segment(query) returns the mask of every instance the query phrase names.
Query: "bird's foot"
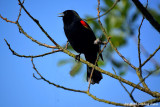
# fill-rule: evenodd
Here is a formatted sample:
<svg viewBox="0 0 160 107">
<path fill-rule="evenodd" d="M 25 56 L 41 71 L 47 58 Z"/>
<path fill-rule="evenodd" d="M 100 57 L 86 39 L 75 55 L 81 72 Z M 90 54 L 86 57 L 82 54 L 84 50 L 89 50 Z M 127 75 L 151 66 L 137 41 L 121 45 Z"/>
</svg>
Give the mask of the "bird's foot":
<svg viewBox="0 0 160 107">
<path fill-rule="evenodd" d="M 81 53 L 80 54 L 75 56 L 75 60 L 78 61 L 80 61 L 80 57 Z"/>
</svg>

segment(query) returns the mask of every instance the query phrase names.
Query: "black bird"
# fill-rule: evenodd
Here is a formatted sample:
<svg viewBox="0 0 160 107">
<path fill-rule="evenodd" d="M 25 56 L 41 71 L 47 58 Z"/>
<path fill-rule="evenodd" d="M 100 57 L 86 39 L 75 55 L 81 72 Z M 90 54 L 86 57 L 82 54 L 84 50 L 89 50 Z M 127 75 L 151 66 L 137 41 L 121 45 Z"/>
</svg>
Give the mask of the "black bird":
<svg viewBox="0 0 160 107">
<path fill-rule="evenodd" d="M 96 38 L 92 30 L 88 24 L 83 20 L 80 17 L 76 11 L 72 10 L 67 10 L 62 13 L 59 14 L 62 14 L 58 17 L 63 17 L 64 29 L 65 34 L 69 42 L 74 50 L 79 53 L 79 57 L 82 52 L 84 55 L 86 60 L 93 64 L 95 64 L 95 62 L 97 58 L 98 52 L 100 51 L 100 47 L 99 45 L 94 43 L 94 42 L 96 39 Z M 98 82 L 102 79 L 102 75 L 99 71 L 95 70 L 94 69 L 91 81 L 91 84 L 100 83 Z M 92 67 L 88 67 L 87 65 L 87 81 L 89 81 L 90 75 L 92 71 Z M 100 56 L 103 61 L 102 55 L 102 53 Z"/>
</svg>

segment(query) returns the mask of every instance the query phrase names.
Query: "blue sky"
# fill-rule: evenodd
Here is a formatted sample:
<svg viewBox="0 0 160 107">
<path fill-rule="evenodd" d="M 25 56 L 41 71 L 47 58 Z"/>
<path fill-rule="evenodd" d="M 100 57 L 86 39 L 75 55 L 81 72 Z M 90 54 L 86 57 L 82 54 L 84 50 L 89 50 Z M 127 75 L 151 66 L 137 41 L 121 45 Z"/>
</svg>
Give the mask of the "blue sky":
<svg viewBox="0 0 160 107">
<path fill-rule="evenodd" d="M 110 107 L 111 105 L 96 101 L 91 98 L 85 94 L 72 92 L 57 88 L 43 81 L 34 79 L 32 75 L 36 72 L 33 70 L 32 65 L 30 59 L 20 58 L 12 55 L 5 42 L 4 43 L 4 38 L 9 42 L 11 46 L 16 52 L 20 54 L 31 55 L 35 55 L 40 54 L 51 51 L 51 49 L 47 49 L 36 44 L 27 38 L 22 34 L 20 34 L 18 29 L 16 25 L 9 23 L 7 23 L 0 18 L 0 51 L 0 69 L 0 85 L 1 83 L 0 92 L 0 106 L 4 107 L 64 107 L 68 106 L 75 107 L 89 106 L 96 107 Z M 63 27 L 63 23 L 61 18 L 57 17 L 59 13 L 63 12 L 64 10 L 71 9 L 76 10 L 83 19 L 87 15 L 91 15 L 96 17 L 97 13 L 97 0 L 78 0 L 80 1 L 72 0 L 30 0 L 25 0 L 25 7 L 35 18 L 39 20 L 44 29 L 48 32 L 55 41 L 61 45 L 65 45 L 67 40 L 64 34 Z M 63 53 L 57 53 L 40 58 L 33 59 L 37 68 L 42 74 L 43 76 L 52 82 L 71 88 L 85 90 L 87 89 L 88 84 L 85 80 L 84 75 L 87 69 L 85 69 L 78 75 L 72 78 L 69 73 L 72 65 L 68 64 L 64 66 L 57 66 L 57 62 L 62 59 L 70 58 L 69 56 Z M 132 102 L 127 94 L 122 87 L 118 81 L 108 76 L 104 76 L 103 80 L 97 85 L 91 86 L 91 92 L 98 97 L 108 100 L 113 101 L 124 103 L 128 103 Z M 145 20 L 141 30 L 142 38 L 142 43 L 148 50 L 151 54 L 159 45 L 160 41 L 159 33 L 157 33 L 149 23 Z M 53 45 L 45 36 L 40 30 L 34 22 L 22 11 L 22 14 L 19 21 L 25 31 L 34 38 L 43 43 Z M 18 0 L 0 0 L 0 14 L 4 17 L 6 17 L 10 20 L 16 20 L 19 10 Z M 129 59 L 133 64 L 138 65 L 137 50 L 137 45 L 133 43 L 133 40 L 129 40 L 129 45 L 125 48 L 120 49 L 121 53 Z M 159 76 L 154 76 L 147 79 L 147 83 L 152 90 L 160 92 L 160 85 L 158 85 L 160 80 Z M 139 101 L 144 101 L 153 97 L 147 95 L 140 91 L 136 90 L 134 96 Z M 133 71 L 127 73 L 124 78 L 131 81 L 137 83 L 138 79 Z M 160 5 L 160 1 L 156 0 L 149 2 L 149 7 L 156 9 L 158 9 L 155 4 L 159 3 Z M 113 73 L 112 67 L 108 65 L 102 69 L 109 71 Z M 158 52 L 155 57 L 158 62 L 160 59 L 160 52 Z M 149 63 L 144 67 L 151 69 L 152 65 Z M 130 90 L 133 89 L 130 87 L 126 87 Z M 146 60 L 143 57 L 142 61 Z M 117 54 L 114 56 L 118 58 Z"/>
</svg>

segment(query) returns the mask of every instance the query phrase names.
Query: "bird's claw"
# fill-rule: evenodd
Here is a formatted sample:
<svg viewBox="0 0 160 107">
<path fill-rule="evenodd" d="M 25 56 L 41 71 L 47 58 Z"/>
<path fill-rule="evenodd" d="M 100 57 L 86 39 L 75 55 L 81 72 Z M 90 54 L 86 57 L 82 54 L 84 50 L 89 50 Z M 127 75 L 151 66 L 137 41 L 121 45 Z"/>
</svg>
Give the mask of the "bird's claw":
<svg viewBox="0 0 160 107">
<path fill-rule="evenodd" d="M 80 56 L 81 54 L 77 55 L 76 54 L 75 59 L 76 61 L 80 61 Z"/>
</svg>

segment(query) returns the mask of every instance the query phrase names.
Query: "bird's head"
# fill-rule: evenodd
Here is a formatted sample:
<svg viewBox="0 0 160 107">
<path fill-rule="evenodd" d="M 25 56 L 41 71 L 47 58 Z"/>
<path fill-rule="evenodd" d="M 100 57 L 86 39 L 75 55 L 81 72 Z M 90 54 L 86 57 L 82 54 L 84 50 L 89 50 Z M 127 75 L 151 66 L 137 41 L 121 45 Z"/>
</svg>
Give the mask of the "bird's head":
<svg viewBox="0 0 160 107">
<path fill-rule="evenodd" d="M 58 14 L 60 14 L 59 17 L 63 17 L 64 24 L 66 22 L 70 22 L 74 21 L 79 20 L 81 19 L 77 12 L 73 10 L 67 10 L 61 13 Z"/>
</svg>

